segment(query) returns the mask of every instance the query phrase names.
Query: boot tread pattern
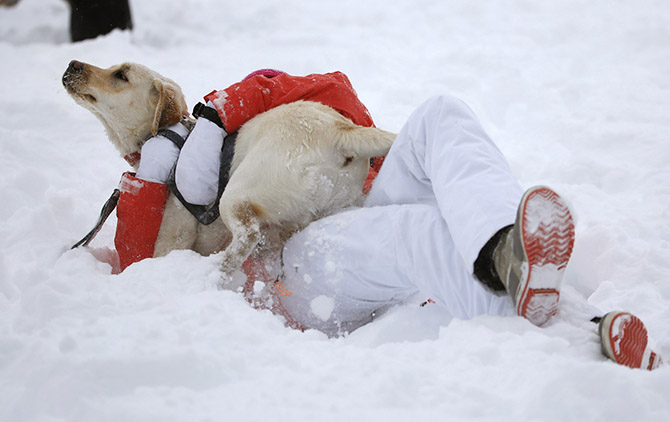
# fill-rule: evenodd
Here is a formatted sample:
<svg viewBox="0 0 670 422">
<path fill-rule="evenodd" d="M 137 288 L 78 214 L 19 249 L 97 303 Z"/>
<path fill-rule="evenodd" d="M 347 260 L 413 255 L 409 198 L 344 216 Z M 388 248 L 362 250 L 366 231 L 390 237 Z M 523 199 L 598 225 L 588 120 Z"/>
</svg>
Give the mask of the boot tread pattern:
<svg viewBox="0 0 670 422">
<path fill-rule="evenodd" d="M 603 353 L 608 357 L 617 363 L 632 368 L 639 368 L 651 370 L 661 365 L 661 357 L 647 347 L 648 343 L 648 334 L 643 322 L 634 315 L 624 312 L 615 312 L 607 315 L 602 322 L 601 333 L 603 345 Z"/>
<path fill-rule="evenodd" d="M 529 190 L 525 195 L 522 204 L 522 241 L 527 260 L 526 281 L 521 287 L 517 302 L 517 314 L 526 318 L 536 325 L 541 326 L 557 313 L 560 294 L 560 284 L 574 245 L 574 223 L 568 207 L 558 194 L 549 188 L 540 186 Z"/>
</svg>

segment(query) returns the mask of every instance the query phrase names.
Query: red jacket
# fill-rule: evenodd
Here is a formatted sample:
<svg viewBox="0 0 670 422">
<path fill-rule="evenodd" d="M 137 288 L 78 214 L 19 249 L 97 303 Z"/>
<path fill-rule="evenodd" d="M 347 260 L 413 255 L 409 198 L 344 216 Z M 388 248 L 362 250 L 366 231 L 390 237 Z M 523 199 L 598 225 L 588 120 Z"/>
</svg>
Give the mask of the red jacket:
<svg viewBox="0 0 670 422">
<path fill-rule="evenodd" d="M 204 97 L 206 101 L 212 101 L 228 134 L 236 131 L 245 123 L 257 115 L 280 105 L 302 100 L 319 102 L 333 108 L 358 125 L 372 127 L 374 123 L 367 109 L 358 98 L 356 93 L 346 75 L 340 72 L 334 72 L 325 74 L 314 74 L 302 77 L 283 74 L 270 78 L 262 75 L 256 75 L 233 85 L 226 89 L 213 92 Z M 372 182 L 383 162 L 383 158 L 376 158 L 370 170 L 364 188 L 364 192 L 368 192 Z"/>
<path fill-rule="evenodd" d="M 254 76 L 233 85 L 226 89 L 210 93 L 204 98 L 214 104 L 219 114 L 225 129 L 229 133 L 235 132 L 247 121 L 257 115 L 280 105 L 302 100 L 315 101 L 330 106 L 355 123 L 362 126 L 375 126 L 368 111 L 358 98 L 348 78 L 341 71 L 327 74 L 315 74 L 302 77 L 283 74 L 270 78 L 260 75 Z"/>
</svg>

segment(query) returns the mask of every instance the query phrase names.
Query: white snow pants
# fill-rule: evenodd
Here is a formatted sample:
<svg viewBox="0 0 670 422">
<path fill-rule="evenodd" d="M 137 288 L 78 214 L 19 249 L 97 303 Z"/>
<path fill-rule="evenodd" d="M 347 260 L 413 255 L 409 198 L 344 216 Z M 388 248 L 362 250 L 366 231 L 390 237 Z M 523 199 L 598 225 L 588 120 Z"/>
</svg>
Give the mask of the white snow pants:
<svg viewBox="0 0 670 422">
<path fill-rule="evenodd" d="M 291 238 L 285 246 L 283 253 L 284 274 L 282 283 L 293 295 L 280 298 L 288 313 L 305 327 L 318 329 L 332 336 L 351 331 L 370 321 L 374 314 L 419 293 L 443 306 L 454 317 L 466 319 L 483 314 L 512 315 L 513 308 L 510 296 L 491 293 L 473 276 L 473 265 L 482 247 L 500 229 L 514 222 L 517 207 L 523 193 L 503 155 L 484 131 L 471 109 L 454 97 L 440 96 L 428 100 L 412 114 L 394 142 L 363 208 L 351 209 L 315 222 Z"/>
</svg>

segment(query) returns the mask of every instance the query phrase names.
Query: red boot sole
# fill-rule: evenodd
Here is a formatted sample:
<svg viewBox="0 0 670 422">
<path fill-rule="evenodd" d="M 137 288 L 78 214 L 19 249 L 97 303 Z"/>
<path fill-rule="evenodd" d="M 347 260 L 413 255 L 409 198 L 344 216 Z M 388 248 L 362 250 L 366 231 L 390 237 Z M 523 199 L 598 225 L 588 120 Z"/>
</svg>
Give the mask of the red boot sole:
<svg viewBox="0 0 670 422">
<path fill-rule="evenodd" d="M 517 314 L 524 317 L 537 326 L 541 326 L 557 313 L 560 294 L 560 285 L 574 246 L 574 224 L 571 214 L 567 205 L 557 193 L 546 187 L 538 187 L 527 191 L 524 197 L 522 209 L 522 230 L 521 234 L 527 258 L 528 268 L 524 269 L 526 282 L 521 291 L 517 303 Z"/>
</svg>

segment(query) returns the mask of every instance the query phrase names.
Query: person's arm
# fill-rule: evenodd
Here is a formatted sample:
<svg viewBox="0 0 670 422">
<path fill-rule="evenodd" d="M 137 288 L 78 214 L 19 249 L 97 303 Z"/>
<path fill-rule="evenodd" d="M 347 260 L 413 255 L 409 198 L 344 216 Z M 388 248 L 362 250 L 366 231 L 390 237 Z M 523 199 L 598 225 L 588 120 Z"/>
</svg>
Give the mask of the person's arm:
<svg viewBox="0 0 670 422">
<path fill-rule="evenodd" d="M 179 149 L 172 141 L 162 135 L 157 135 L 146 141 L 141 150 L 141 160 L 136 174 L 128 172 L 123 174 L 119 187 L 120 193 L 117 208 L 117 225 L 114 243 L 119 257 L 120 271 L 132 264 L 146 258 L 150 258 L 154 256 L 155 245 L 162 222 L 164 208 L 169 193 L 169 189 L 166 183 L 172 168 L 179 154 Z M 188 132 L 184 126 L 178 123 L 168 128 L 182 137 L 186 137 Z"/>
</svg>

